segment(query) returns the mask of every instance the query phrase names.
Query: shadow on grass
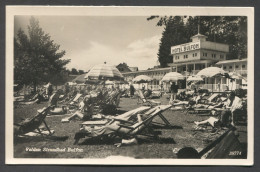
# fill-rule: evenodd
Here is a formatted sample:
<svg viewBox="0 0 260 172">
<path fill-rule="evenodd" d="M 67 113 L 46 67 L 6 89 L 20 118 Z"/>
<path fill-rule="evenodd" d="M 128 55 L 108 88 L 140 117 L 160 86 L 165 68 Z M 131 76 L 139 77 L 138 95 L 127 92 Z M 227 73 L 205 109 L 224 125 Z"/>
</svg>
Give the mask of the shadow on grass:
<svg viewBox="0 0 260 172">
<path fill-rule="evenodd" d="M 114 145 L 116 143 L 121 143 L 122 139 L 123 138 L 116 137 L 118 138 L 102 138 L 104 139 L 96 138 L 85 138 L 83 142 L 82 142 L 77 145 Z M 176 143 L 173 138 L 165 138 L 155 137 L 149 138 L 151 137 L 147 137 L 143 136 L 145 137 L 139 137 L 137 138 L 138 142 L 138 144 L 156 143 L 159 144 L 176 144 Z M 158 134 L 160 133 L 156 131 L 156 134 Z"/>
<path fill-rule="evenodd" d="M 157 125 L 153 124 L 152 127 L 152 128 L 157 129 L 184 129 L 182 128 L 184 127 L 175 125 L 167 126 Z"/>
<path fill-rule="evenodd" d="M 65 141 L 70 137 L 68 136 L 25 136 L 23 137 L 14 137 L 14 144 L 21 143 L 34 142 L 49 141 L 49 140 L 54 141 Z"/>
<path fill-rule="evenodd" d="M 119 110 L 119 109 L 115 112 L 118 114 L 122 114 L 128 112 L 124 110 Z"/>
</svg>

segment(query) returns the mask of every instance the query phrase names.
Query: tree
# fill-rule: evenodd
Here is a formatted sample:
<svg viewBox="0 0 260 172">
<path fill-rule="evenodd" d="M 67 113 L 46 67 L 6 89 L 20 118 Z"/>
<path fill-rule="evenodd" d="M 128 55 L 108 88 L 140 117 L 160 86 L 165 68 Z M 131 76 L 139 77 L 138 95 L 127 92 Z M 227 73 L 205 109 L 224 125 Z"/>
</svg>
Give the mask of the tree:
<svg viewBox="0 0 260 172">
<path fill-rule="evenodd" d="M 159 18 L 159 21 L 157 22 L 157 26 L 164 26 L 164 31 L 163 31 L 159 49 L 158 54 L 158 58 L 161 67 L 166 67 L 168 63 L 172 63 L 172 55 L 170 55 L 170 47 L 180 44 L 190 42 L 190 37 L 198 33 L 198 25 L 200 25 L 200 33 L 208 36 L 208 41 L 211 41 L 228 44 L 230 48 L 229 53 L 227 57 L 229 59 L 242 58 L 240 57 L 247 58 L 247 17 L 241 16 L 188 16 L 190 17 L 182 16 L 172 16 L 166 17 L 152 16 L 146 19 L 151 20 L 155 18 Z"/>
<path fill-rule="evenodd" d="M 71 74 L 74 75 L 78 75 L 78 73 L 77 69 L 73 68 L 71 70 Z"/>
<path fill-rule="evenodd" d="M 65 50 L 59 51 L 60 45 L 55 44 L 51 39 L 50 35 L 45 33 L 39 25 L 39 21 L 33 17 L 30 18 L 30 23 L 28 27 L 28 35 L 20 28 L 14 40 L 14 79 L 16 83 L 21 84 L 28 84 L 26 85 L 32 84 L 35 91 L 37 85 L 49 81 L 54 82 L 57 77 L 62 77 L 65 70 L 65 65 L 71 61 L 67 59 L 61 59 L 65 54 Z"/>
<path fill-rule="evenodd" d="M 85 73 L 84 70 L 78 70 L 78 72 L 80 75 Z"/>
<path fill-rule="evenodd" d="M 158 25 L 159 26 L 165 25 L 165 29 L 162 34 L 162 37 L 160 41 L 160 45 L 158 53 L 158 59 L 161 67 L 167 67 L 167 64 L 173 62 L 171 52 L 171 46 L 185 43 L 187 40 L 185 36 L 182 36 L 186 34 L 185 33 L 184 23 L 182 17 L 177 16 L 175 17 L 171 17 L 168 19 L 164 17 L 159 20 Z"/>
</svg>

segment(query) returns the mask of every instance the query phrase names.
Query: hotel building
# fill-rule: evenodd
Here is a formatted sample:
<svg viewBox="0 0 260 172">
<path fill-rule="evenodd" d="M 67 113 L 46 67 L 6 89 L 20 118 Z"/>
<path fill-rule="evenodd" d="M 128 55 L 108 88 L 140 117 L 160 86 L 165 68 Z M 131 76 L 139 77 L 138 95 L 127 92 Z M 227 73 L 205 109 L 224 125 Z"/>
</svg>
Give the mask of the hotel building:
<svg viewBox="0 0 260 172">
<path fill-rule="evenodd" d="M 178 72 L 182 74 L 187 77 L 191 75 L 195 75 L 201 70 L 207 67 L 214 66 L 220 67 L 224 70 L 230 72 L 237 72 L 246 78 L 247 72 L 247 59 L 243 59 L 241 60 L 237 59 L 233 60 L 226 60 L 227 56 L 229 52 L 229 46 L 225 44 L 215 42 L 207 41 L 207 36 L 200 34 L 191 37 L 191 42 L 184 44 L 173 46 L 171 48 L 171 54 L 173 57 L 173 63 L 169 63 L 167 68 L 160 68 L 156 69 L 122 73 L 128 82 L 131 82 L 133 78 L 139 75 L 145 75 L 149 76 L 155 80 L 151 82 L 151 87 L 155 89 L 160 88 L 160 81 L 165 74 L 169 72 Z M 227 79 L 223 77 L 214 77 L 212 78 L 207 78 L 198 85 L 201 88 L 212 90 L 216 91 L 219 90 L 218 85 L 220 85 L 220 91 L 225 90 L 229 85 L 229 89 L 241 88 L 243 83 L 245 86 L 246 81 L 238 80 L 235 81 L 236 84 L 232 83 Z M 186 79 L 184 82 L 180 82 L 182 86 L 182 88 L 186 88 Z"/>
</svg>

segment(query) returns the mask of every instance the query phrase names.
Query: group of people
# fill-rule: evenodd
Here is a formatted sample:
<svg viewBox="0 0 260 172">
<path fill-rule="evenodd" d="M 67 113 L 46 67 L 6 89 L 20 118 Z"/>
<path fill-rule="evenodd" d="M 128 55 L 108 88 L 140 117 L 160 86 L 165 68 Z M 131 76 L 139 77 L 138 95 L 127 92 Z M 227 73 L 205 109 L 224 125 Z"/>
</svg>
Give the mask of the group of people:
<svg viewBox="0 0 260 172">
<path fill-rule="evenodd" d="M 54 110 L 53 108 L 53 113 L 60 113 L 60 111 L 64 111 L 64 108 L 60 108 L 58 105 L 58 102 L 61 101 L 62 104 L 66 104 L 68 109 L 71 107 L 76 108 L 76 111 L 70 117 L 63 120 L 63 122 L 66 122 L 71 120 L 75 118 L 77 118 L 85 120 L 91 119 L 93 114 L 94 114 L 94 106 L 96 105 L 100 106 L 109 105 L 114 104 L 112 105 L 118 106 L 119 102 L 119 100 L 114 98 L 122 91 L 118 89 L 120 88 L 111 87 L 113 88 L 109 89 L 102 85 L 91 85 L 93 86 L 89 86 L 84 89 L 79 90 L 75 87 L 70 88 L 66 86 L 65 86 L 64 90 L 60 90 L 54 91 L 49 100 L 49 105 L 55 108 Z M 75 107 L 74 103 L 76 102 L 72 102 L 70 101 L 76 97 L 76 95 L 80 95 L 78 96 L 83 98 L 79 101 Z M 60 100 L 60 98 L 63 97 L 63 100 Z"/>
<path fill-rule="evenodd" d="M 213 114 L 217 114 L 217 116 L 213 116 L 206 120 L 202 121 L 195 121 L 195 124 L 198 125 L 210 124 L 213 127 L 219 126 L 226 127 L 235 127 L 235 117 L 243 115 L 243 113 L 246 113 L 246 110 L 244 106 L 243 107 L 243 102 L 241 98 L 237 97 L 234 92 L 230 92 L 227 97 L 226 101 L 220 102 L 212 106 L 212 110 L 211 113 Z M 220 113 L 216 113 L 216 111 L 220 111 Z M 215 110 L 215 108 L 220 108 L 217 110 Z"/>
</svg>

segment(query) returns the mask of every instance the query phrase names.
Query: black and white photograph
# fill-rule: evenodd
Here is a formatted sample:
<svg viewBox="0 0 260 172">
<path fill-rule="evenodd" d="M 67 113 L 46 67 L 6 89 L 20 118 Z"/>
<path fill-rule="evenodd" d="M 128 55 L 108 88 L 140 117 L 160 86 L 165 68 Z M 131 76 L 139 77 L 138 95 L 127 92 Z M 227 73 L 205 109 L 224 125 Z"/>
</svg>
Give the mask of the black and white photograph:
<svg viewBox="0 0 260 172">
<path fill-rule="evenodd" d="M 202 7 L 84 7 L 8 6 L 6 12 L 6 48 L 6 164 L 95 164 L 132 165 L 136 164 L 149 165 L 253 165 L 254 73 L 254 8 L 250 7 Z"/>
</svg>

